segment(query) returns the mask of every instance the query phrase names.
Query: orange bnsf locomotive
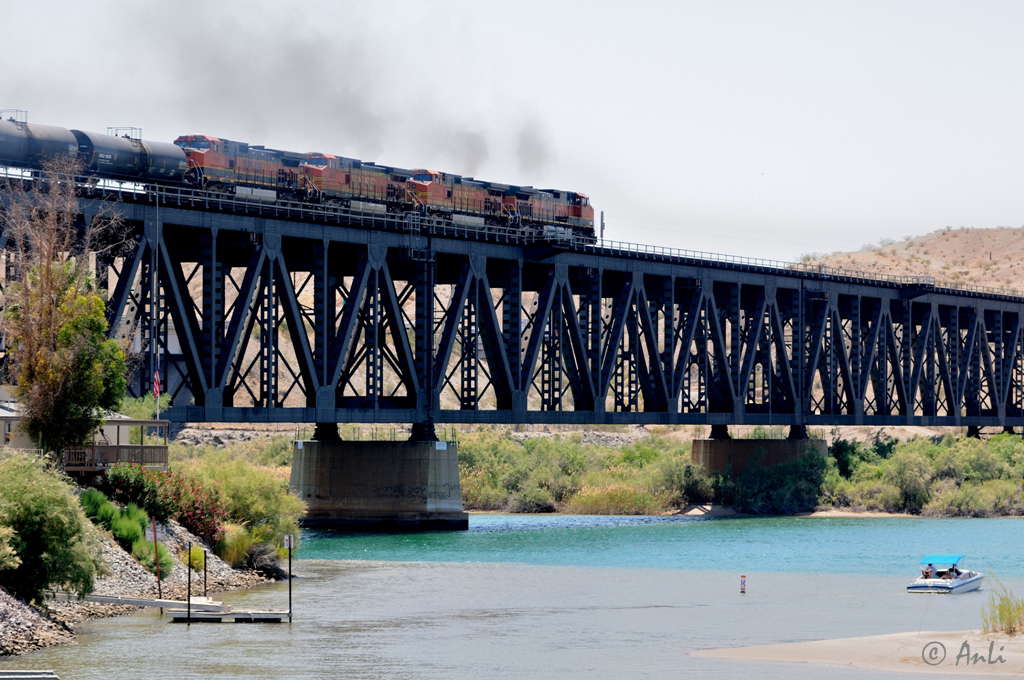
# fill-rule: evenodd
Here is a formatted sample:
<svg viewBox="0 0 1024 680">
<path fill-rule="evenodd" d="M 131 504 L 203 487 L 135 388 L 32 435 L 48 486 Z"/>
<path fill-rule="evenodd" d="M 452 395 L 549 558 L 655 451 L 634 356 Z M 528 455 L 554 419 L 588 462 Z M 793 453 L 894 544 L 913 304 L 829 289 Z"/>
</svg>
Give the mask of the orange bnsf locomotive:
<svg viewBox="0 0 1024 680">
<path fill-rule="evenodd" d="M 200 135 L 178 137 L 174 144 L 183 149 L 187 160 L 186 180 L 198 186 L 246 188 L 253 190 L 253 197 L 263 196 L 268 200 L 282 194 L 316 202 L 336 202 L 361 210 L 399 212 L 416 211 L 447 216 L 457 223 L 472 225 L 498 224 L 537 228 L 560 227 L 580 235 L 593 238 L 594 213 L 587 196 L 576 192 L 545 190 L 487 182 L 452 174 L 422 169 L 402 169 L 321 153 L 300 154 Z"/>
<path fill-rule="evenodd" d="M 435 215 L 465 226 L 504 226 L 547 237 L 564 238 L 571 235 L 594 240 L 594 211 L 587 196 L 576 192 L 499 184 L 432 170 L 396 168 L 318 152 L 306 153 L 287 152 L 204 135 L 184 135 L 170 144 L 20 122 L 0 119 L 0 165 L 39 170 L 47 160 L 60 157 L 76 157 L 82 161 L 86 173 L 101 178 L 180 185 L 227 193 L 249 201 L 274 202 L 279 198 L 343 206 L 358 211 Z"/>
</svg>

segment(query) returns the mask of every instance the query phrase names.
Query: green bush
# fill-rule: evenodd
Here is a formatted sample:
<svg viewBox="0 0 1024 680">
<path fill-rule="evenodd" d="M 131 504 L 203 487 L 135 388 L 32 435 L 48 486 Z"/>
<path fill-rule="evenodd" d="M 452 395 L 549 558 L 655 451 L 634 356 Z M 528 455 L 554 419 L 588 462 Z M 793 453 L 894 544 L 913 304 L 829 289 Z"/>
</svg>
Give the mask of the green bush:
<svg viewBox="0 0 1024 680">
<path fill-rule="evenodd" d="M 135 519 L 122 513 L 116 518 L 113 521 L 110 528 L 111 533 L 116 541 L 126 550 L 130 550 L 134 543 L 145 536 L 145 532 L 143 526 Z"/>
<path fill-rule="evenodd" d="M 194 571 L 202 571 L 205 564 L 205 552 L 202 547 L 196 545 L 192 545 L 190 550 L 187 548 L 181 551 L 178 557 L 179 561 L 186 565 Z"/>
<path fill-rule="evenodd" d="M 232 524 L 228 524 L 216 545 L 215 552 L 220 558 L 232 567 L 244 565 L 252 540 L 251 536 L 245 527 Z"/>
<path fill-rule="evenodd" d="M 641 515 L 660 514 L 665 506 L 665 499 L 646 491 L 622 486 L 614 486 L 600 489 L 585 488 L 570 498 L 567 507 L 567 511 L 574 514 L 613 515 Z"/>
<path fill-rule="evenodd" d="M 929 491 L 930 499 L 923 509 L 923 514 L 930 516 L 955 516 L 982 517 L 1024 514 L 1024 498 L 1020 482 L 1008 480 L 990 480 L 978 483 L 964 482 L 958 485 L 951 479 L 938 479 L 933 482 Z"/>
<path fill-rule="evenodd" d="M 303 502 L 290 491 L 286 470 L 254 464 L 243 458 L 232 458 L 226 452 L 219 452 L 185 463 L 186 474 L 205 488 L 214 489 L 223 501 L 224 515 L 230 522 L 247 526 L 251 528 L 264 527 L 269 536 L 268 541 L 277 547 L 282 546 L 285 534 L 298 534 L 298 520 L 305 510 Z"/>
<path fill-rule="evenodd" d="M 171 443 L 169 450 L 170 462 L 175 463 L 204 458 L 212 454 L 226 454 L 232 458 L 241 458 L 255 465 L 262 465 L 270 467 L 288 467 L 292 461 L 292 440 L 290 435 L 279 435 L 242 442 L 231 442 L 225 447 L 217 447 L 210 445 L 194 446 L 175 443 Z M 347 438 L 346 433 L 341 433 Z"/>
<path fill-rule="evenodd" d="M 160 523 L 174 518 L 191 532 L 213 545 L 219 536 L 225 514 L 219 491 L 192 475 L 174 471 L 153 471 L 136 464 L 118 463 L 107 472 L 105 484 L 113 499 L 124 504 L 136 503 Z"/>
<path fill-rule="evenodd" d="M 136 504 L 158 522 L 165 523 L 168 519 L 175 518 L 180 511 L 176 497 L 178 482 L 177 476 L 173 472 L 151 470 L 137 464 L 125 463 L 118 463 L 107 472 L 104 483 L 112 500 L 125 505 L 131 503 Z"/>
<path fill-rule="evenodd" d="M 156 398 L 151 392 L 139 398 L 126 397 L 118 408 L 118 412 L 130 418 L 137 420 L 150 420 L 156 418 Z M 166 399 L 162 399 L 162 405 L 166 408 L 167 403 Z"/>
<path fill-rule="evenodd" d="M 88 532 L 89 523 L 69 483 L 41 458 L 22 454 L 0 458 L 0 525 L 11 530 L 8 539 L 9 547 L 21 563 L 0 571 L 0 583 L 11 595 L 28 601 L 39 600 L 44 590 L 51 586 L 67 587 L 82 596 L 92 591 L 95 576 L 100 568 L 98 547 Z"/>
<path fill-rule="evenodd" d="M 919 512 L 928 501 L 929 495 L 928 489 L 932 475 L 932 468 L 930 462 L 925 454 L 904 448 L 896 450 L 892 455 L 883 465 L 883 479 L 897 488 L 900 492 L 902 508 L 912 512 Z"/>
<path fill-rule="evenodd" d="M 148 507 L 149 498 L 156 494 L 155 474 L 141 465 L 121 462 L 116 464 L 108 470 L 104 478 L 104 482 L 109 498 L 113 501 L 120 504 L 135 503 L 142 507 Z"/>
<path fill-rule="evenodd" d="M 715 499 L 713 481 L 700 467 L 693 464 L 687 457 L 679 456 L 663 457 L 657 464 L 657 476 L 653 481 L 652 486 L 661 489 L 666 493 L 671 505 L 680 507 L 692 504 L 702 504 L 711 502 Z"/>
<path fill-rule="evenodd" d="M 844 478 L 849 479 L 858 460 L 857 450 L 857 446 L 853 443 L 843 439 L 836 439 L 829 448 L 830 457 L 835 461 L 838 474 Z"/>
<path fill-rule="evenodd" d="M 834 505 L 880 511 L 920 513 L 931 516 L 961 516 L 980 517 L 1024 514 L 1024 495 L 1021 490 L 1024 473 L 1024 444 L 1019 436 L 1004 433 L 985 440 L 970 438 L 955 439 L 950 433 L 938 438 L 921 438 L 900 442 L 879 438 L 870 446 L 836 440 L 831 447 L 838 473 L 827 471 L 822 490 L 822 500 Z M 844 465 L 850 469 L 850 475 L 841 475 Z"/>
<path fill-rule="evenodd" d="M 105 504 L 110 502 L 103 493 L 96 489 L 88 489 L 79 495 L 79 501 L 87 517 L 91 519 L 96 517 L 98 509 Z"/>
<path fill-rule="evenodd" d="M 826 470 L 825 459 L 814 453 L 808 453 L 800 459 L 770 466 L 762 466 L 755 460 L 748 463 L 743 472 L 735 481 L 733 492 L 733 503 L 740 511 L 753 514 L 792 514 L 812 511 L 817 507 Z"/>
<path fill-rule="evenodd" d="M 850 499 L 849 505 L 856 509 L 880 512 L 898 512 L 903 509 L 900 489 L 889 483 L 875 479 L 864 479 L 850 484 L 847 488 L 847 492 Z"/>
<path fill-rule="evenodd" d="M 522 512 L 529 513 L 552 512 L 556 510 L 553 494 L 547 489 L 536 486 L 530 486 L 513 493 L 507 501 L 507 509 L 511 512 Z"/>
<path fill-rule="evenodd" d="M 133 543 L 131 547 L 131 553 L 146 569 L 152 573 L 156 574 L 156 562 L 154 558 L 154 543 L 141 538 Z M 165 577 L 170 574 L 174 564 L 174 560 L 164 545 L 158 542 L 157 543 L 161 576 Z"/>
<path fill-rule="evenodd" d="M 711 479 L 690 463 L 690 443 L 678 441 L 659 434 L 619 448 L 583 444 L 582 433 L 528 438 L 522 442 L 514 441 L 507 430 L 484 429 L 462 437 L 459 448 L 460 474 L 464 506 L 468 509 L 543 512 L 559 509 L 573 513 L 584 506 L 577 497 L 584 488 L 590 489 L 586 498 L 596 490 L 607 489 L 632 488 L 641 492 L 639 506 L 649 511 L 666 512 L 689 502 L 706 502 L 714 496 Z M 651 498 L 661 505 L 652 510 Z"/>
<path fill-rule="evenodd" d="M 495 483 L 488 471 L 481 468 L 474 468 L 464 463 L 460 463 L 460 482 L 464 507 L 470 509 L 489 511 L 503 510 L 509 497 L 506 490 Z"/>
<path fill-rule="evenodd" d="M 128 503 L 122 511 L 122 515 L 136 522 L 144 528 L 149 525 L 150 519 L 144 511 L 140 509 L 135 503 Z"/>
<path fill-rule="evenodd" d="M 119 510 L 111 502 L 107 501 L 98 507 L 94 518 L 96 523 L 109 530 L 114 520 L 120 516 Z"/>
</svg>

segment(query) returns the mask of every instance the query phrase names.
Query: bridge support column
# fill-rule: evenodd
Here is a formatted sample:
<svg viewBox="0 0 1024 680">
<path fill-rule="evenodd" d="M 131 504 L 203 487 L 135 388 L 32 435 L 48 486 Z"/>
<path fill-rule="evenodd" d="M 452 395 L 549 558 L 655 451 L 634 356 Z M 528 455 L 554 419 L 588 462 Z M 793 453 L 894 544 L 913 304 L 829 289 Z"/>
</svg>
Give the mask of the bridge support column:
<svg viewBox="0 0 1024 680">
<path fill-rule="evenodd" d="M 730 440 L 731 436 L 728 431 L 728 426 L 725 424 L 712 424 L 711 429 L 710 438 L 713 440 Z"/>
<path fill-rule="evenodd" d="M 463 511 L 459 478 L 457 449 L 453 443 L 432 441 L 363 441 L 300 441 L 295 443 L 290 484 L 292 488 L 307 505 L 307 514 L 300 523 L 306 527 L 375 531 L 464 530 L 468 528 L 468 515 Z"/>
<path fill-rule="evenodd" d="M 424 422 L 422 423 L 413 423 L 411 429 L 409 442 L 436 442 L 438 441 L 433 422 Z"/>
<path fill-rule="evenodd" d="M 790 440 L 805 440 L 809 439 L 806 425 L 792 425 L 787 439 Z"/>
<path fill-rule="evenodd" d="M 968 425 L 967 430 L 966 437 L 969 438 L 980 439 L 980 433 L 981 429 L 980 426 Z"/>
<path fill-rule="evenodd" d="M 340 437 L 338 429 L 337 423 L 317 422 L 311 439 L 321 441 L 340 441 Z"/>
</svg>

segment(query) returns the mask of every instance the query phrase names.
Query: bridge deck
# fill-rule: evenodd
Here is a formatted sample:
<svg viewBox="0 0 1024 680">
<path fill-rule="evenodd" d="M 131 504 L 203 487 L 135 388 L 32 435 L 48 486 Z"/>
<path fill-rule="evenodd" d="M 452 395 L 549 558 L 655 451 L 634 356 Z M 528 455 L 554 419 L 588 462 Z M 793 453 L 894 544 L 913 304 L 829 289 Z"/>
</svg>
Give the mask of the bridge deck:
<svg viewBox="0 0 1024 680">
<path fill-rule="evenodd" d="M 145 356 L 131 384 L 136 395 L 147 392 L 158 367 L 171 400 L 169 419 L 218 422 L 714 423 L 1024 426 L 1024 298 L 1011 291 L 963 287 L 919 277 L 880 277 L 842 270 L 585 239 L 553 241 L 506 227 L 466 227 L 434 215 L 362 213 L 339 206 L 249 203 L 206 192 L 145 186 L 122 192 L 115 207 L 135 233 L 135 246 L 127 253 L 100 255 L 98 276 L 109 292 L 108 314 L 114 333 L 133 333 Z M 88 222 L 110 208 L 111 187 L 83 185 L 82 215 Z"/>
</svg>

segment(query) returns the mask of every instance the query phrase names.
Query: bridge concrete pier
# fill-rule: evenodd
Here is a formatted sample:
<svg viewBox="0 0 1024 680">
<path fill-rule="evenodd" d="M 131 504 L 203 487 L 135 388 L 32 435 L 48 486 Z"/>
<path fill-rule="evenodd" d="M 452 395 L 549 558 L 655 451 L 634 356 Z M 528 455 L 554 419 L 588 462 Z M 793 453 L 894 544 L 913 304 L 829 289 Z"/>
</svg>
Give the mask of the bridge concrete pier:
<svg viewBox="0 0 1024 680">
<path fill-rule="evenodd" d="M 826 442 L 821 439 L 791 439 L 712 439 L 694 440 L 691 454 L 693 463 L 702 467 L 708 472 L 724 473 L 728 471 L 735 475 L 741 474 L 745 468 L 756 460 L 761 465 L 768 466 L 799 459 L 806 455 L 811 454 L 826 458 L 828 454 Z"/>
<path fill-rule="evenodd" d="M 456 445 L 452 443 L 432 441 L 344 441 L 340 439 L 297 441 L 294 446 L 290 486 L 307 503 L 307 514 L 300 523 L 305 527 L 368 531 L 463 530 L 468 529 L 468 514 L 463 511 Z"/>
</svg>

